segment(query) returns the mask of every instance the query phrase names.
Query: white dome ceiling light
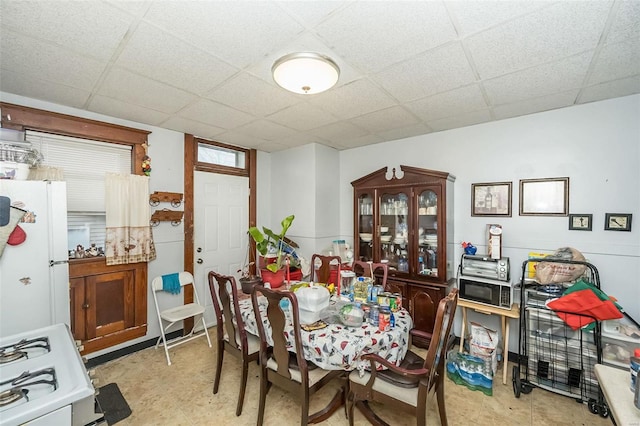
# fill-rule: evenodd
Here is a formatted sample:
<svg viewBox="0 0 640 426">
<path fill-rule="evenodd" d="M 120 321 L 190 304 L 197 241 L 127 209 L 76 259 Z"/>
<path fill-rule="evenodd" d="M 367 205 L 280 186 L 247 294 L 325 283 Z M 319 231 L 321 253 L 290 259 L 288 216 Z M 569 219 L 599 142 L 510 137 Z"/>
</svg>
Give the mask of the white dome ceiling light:
<svg viewBox="0 0 640 426">
<path fill-rule="evenodd" d="M 272 67 L 272 74 L 275 82 L 283 88 L 292 92 L 300 94 L 315 94 L 323 92 L 331 88 L 337 83 L 340 72 L 338 65 L 330 58 L 324 55 L 312 52 L 300 52 L 286 55 L 277 60 Z"/>
</svg>

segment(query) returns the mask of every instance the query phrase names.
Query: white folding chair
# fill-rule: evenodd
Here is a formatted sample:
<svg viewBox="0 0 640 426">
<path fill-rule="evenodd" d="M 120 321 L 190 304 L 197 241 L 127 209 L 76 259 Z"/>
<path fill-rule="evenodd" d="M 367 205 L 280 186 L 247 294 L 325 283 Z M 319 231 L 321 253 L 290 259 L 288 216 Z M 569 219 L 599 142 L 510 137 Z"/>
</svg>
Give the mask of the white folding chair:
<svg viewBox="0 0 640 426">
<path fill-rule="evenodd" d="M 187 272 L 179 272 L 180 293 L 175 295 L 183 299 L 183 292 L 184 286 L 191 284 L 193 287 L 194 303 L 190 303 L 166 309 L 161 311 L 158 302 L 157 292 L 163 292 L 163 276 L 155 277 L 152 282 L 152 291 L 160 328 L 161 335 L 155 345 L 156 349 L 162 341 L 165 352 L 168 365 L 171 365 L 170 357 L 168 350 L 174 347 L 199 337 L 206 336 L 209 348 L 212 346 L 203 314 L 205 310 L 204 305 L 201 304 L 194 283 L 194 279 L 191 273 Z M 167 342 L 165 332 L 176 323 L 189 318 L 193 318 L 194 324 L 191 330 L 188 334 L 175 338 Z M 200 333 L 195 333 L 195 327 L 199 319 L 201 321 L 204 331 Z"/>
</svg>

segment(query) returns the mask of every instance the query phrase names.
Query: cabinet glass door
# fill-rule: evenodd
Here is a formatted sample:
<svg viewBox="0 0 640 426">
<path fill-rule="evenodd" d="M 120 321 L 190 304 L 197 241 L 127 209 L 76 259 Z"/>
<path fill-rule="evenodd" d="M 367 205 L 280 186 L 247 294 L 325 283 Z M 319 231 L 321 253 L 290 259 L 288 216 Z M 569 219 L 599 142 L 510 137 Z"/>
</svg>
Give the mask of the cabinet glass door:
<svg viewBox="0 0 640 426">
<path fill-rule="evenodd" d="M 438 196 L 436 192 L 430 189 L 426 189 L 419 193 L 417 202 L 418 212 L 418 255 L 417 274 L 438 277 L 438 265 Z"/>
<path fill-rule="evenodd" d="M 359 244 L 359 260 L 366 261 L 373 261 L 373 238 L 375 233 L 374 230 L 374 199 L 372 194 L 363 194 L 358 197 L 358 225 L 357 234 L 355 237 L 356 243 Z"/>
<path fill-rule="evenodd" d="M 393 194 L 387 193 L 381 195 L 379 209 L 379 238 L 380 240 L 378 256 L 381 262 L 389 264 L 389 269 L 401 272 L 409 273 L 411 267 L 410 263 L 409 212 L 409 198 L 407 194 L 401 192 Z"/>
</svg>

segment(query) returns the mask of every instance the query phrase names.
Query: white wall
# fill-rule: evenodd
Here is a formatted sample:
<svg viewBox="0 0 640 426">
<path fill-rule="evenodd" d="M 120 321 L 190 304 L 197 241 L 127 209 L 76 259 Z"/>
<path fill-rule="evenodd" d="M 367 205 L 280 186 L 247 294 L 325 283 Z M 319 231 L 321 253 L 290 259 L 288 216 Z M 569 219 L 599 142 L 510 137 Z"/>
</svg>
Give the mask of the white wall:
<svg viewBox="0 0 640 426">
<path fill-rule="evenodd" d="M 560 247 L 571 246 L 581 251 L 599 270 L 603 290 L 618 299 L 622 305 L 636 320 L 640 320 L 640 196 L 640 95 L 620 98 L 399 140 L 340 152 L 340 209 L 341 233 L 353 240 L 353 194 L 350 182 L 382 167 L 403 164 L 449 172 L 456 176 L 455 193 L 454 238 L 456 242 L 471 241 L 482 251 L 486 250 L 485 227 L 487 223 L 500 223 L 504 230 L 504 255 L 510 257 L 514 282 L 520 279 L 520 268 L 529 251 L 551 252 Z M 519 179 L 562 177 L 570 177 L 569 213 L 593 213 L 593 231 L 568 231 L 568 217 L 536 217 L 518 216 Z M 470 217 L 471 183 L 513 181 L 513 213 L 511 218 Z M 634 214 L 632 232 L 604 231 L 604 217 L 606 212 Z M 512 328 L 511 351 L 517 351 L 517 321 Z M 458 262 L 462 251 L 456 243 Z"/>
<path fill-rule="evenodd" d="M 271 154 L 271 179 L 272 185 L 270 189 L 271 215 L 270 222 L 257 224 L 269 226 L 275 233 L 280 230 L 280 220 L 291 214 L 295 214 L 295 221 L 286 235 L 301 246 L 295 251 L 309 261 L 313 253 L 321 252 L 330 245 L 333 240 L 339 238 L 340 230 L 338 200 L 336 191 L 339 184 L 339 154 L 337 150 L 319 144 L 310 144 Z M 263 179 L 259 173 L 258 179 Z M 264 206 L 260 205 L 259 210 Z"/>
<path fill-rule="evenodd" d="M 184 134 L 166 129 L 120 119 L 51 103 L 0 92 L 0 97 L 2 101 L 59 113 L 121 125 L 149 131 L 148 142 L 149 148 L 148 153 L 152 160 L 152 170 L 150 178 L 150 191 L 184 192 L 184 165 L 183 158 Z M 149 262 L 148 271 L 149 284 L 153 277 L 172 272 L 184 270 L 183 257 L 184 228 L 182 224 L 174 227 L 168 222 L 161 222 L 153 231 L 157 254 L 156 260 Z M 103 351 L 95 352 L 87 356 L 91 358 L 159 336 L 160 332 L 152 296 L 149 291 L 148 296 L 147 312 L 148 324 L 147 335 Z M 166 208 L 178 210 L 162 202 L 157 208 Z"/>
</svg>

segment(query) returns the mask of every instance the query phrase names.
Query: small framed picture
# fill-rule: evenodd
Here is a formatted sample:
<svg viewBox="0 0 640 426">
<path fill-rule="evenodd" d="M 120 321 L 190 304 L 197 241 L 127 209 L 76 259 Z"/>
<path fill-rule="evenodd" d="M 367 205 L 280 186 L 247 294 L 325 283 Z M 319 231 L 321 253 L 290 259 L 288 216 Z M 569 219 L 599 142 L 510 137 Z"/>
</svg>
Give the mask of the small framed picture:
<svg viewBox="0 0 640 426">
<path fill-rule="evenodd" d="M 492 183 L 480 183 L 472 184 L 472 205 L 471 216 L 498 216 L 511 217 L 512 193 L 512 182 L 496 182 Z"/>
<path fill-rule="evenodd" d="M 592 214 L 569 214 L 569 230 L 577 230 L 592 231 Z"/>
<path fill-rule="evenodd" d="M 605 218 L 605 230 L 626 231 L 631 231 L 632 214 L 610 213 L 606 213 Z"/>
</svg>

